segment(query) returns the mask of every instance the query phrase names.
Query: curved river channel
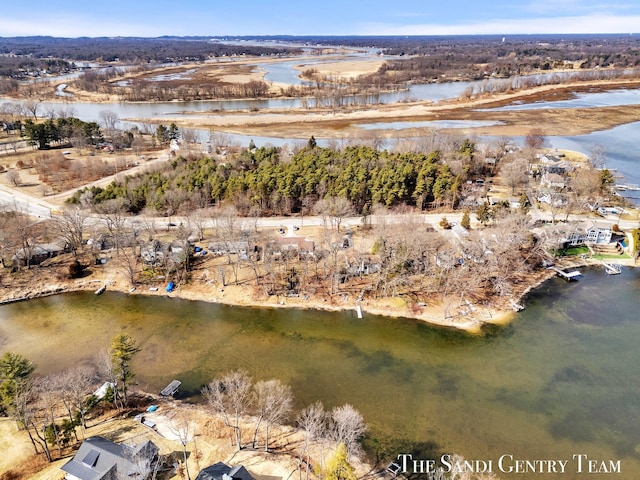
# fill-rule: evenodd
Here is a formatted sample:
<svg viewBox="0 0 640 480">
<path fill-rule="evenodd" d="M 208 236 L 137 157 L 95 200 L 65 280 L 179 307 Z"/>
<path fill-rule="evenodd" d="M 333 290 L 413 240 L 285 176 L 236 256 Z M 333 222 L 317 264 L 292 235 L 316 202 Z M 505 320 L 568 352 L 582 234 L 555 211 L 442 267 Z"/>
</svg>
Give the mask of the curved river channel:
<svg viewBox="0 0 640 480">
<path fill-rule="evenodd" d="M 569 284 L 554 278 L 532 292 L 525 302 L 527 308 L 508 326 L 494 327 L 483 336 L 471 336 L 411 320 L 367 316 L 360 320 L 351 314 L 277 309 L 240 308 L 161 297 L 131 296 L 108 292 L 98 298 L 92 293 L 64 294 L 0 307 L 0 350 L 18 352 L 35 361 L 39 373 L 55 372 L 78 363 L 92 363 L 96 352 L 106 349 L 113 335 L 123 330 L 135 337 L 142 349 L 133 363 L 141 389 L 157 392 L 175 377 L 183 382 L 182 396 L 197 401 L 199 388 L 216 376 L 237 368 L 247 369 L 256 380 L 277 377 L 292 386 L 298 409 L 320 399 L 328 408 L 349 402 L 362 412 L 371 430 L 366 445 L 370 452 L 384 452 L 387 459 L 408 451 L 427 459 L 446 453 L 459 453 L 468 459 L 493 461 L 494 472 L 501 455 L 527 460 L 569 460 L 564 475 L 498 473 L 501 478 L 606 478 L 580 473 L 573 454 L 619 465 L 624 479 L 640 478 L 640 386 L 638 382 L 640 323 L 640 270 L 625 268 L 620 276 L 607 276 L 599 269 L 586 270 L 581 281 Z"/>
</svg>

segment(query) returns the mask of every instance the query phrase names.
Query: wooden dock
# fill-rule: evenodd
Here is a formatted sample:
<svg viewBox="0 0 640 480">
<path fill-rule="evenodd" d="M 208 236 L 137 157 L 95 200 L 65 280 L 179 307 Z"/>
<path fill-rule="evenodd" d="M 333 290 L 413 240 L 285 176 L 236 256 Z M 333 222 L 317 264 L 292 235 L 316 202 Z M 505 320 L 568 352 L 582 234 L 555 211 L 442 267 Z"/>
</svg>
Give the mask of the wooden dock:
<svg viewBox="0 0 640 480">
<path fill-rule="evenodd" d="M 618 264 L 613 264 L 602 261 L 603 265 L 607 274 L 612 275 L 620 274 L 622 271 L 622 266 Z"/>
<path fill-rule="evenodd" d="M 161 396 L 169 397 L 170 396 L 174 396 L 177 392 L 179 388 L 181 385 L 181 381 L 177 380 L 173 380 L 170 384 L 165 387 L 160 393 Z"/>
<path fill-rule="evenodd" d="M 556 267 L 550 267 L 548 268 L 556 272 L 559 276 L 568 281 L 578 280 L 577 279 L 581 276 L 581 272 L 577 271 L 566 272 Z"/>
</svg>

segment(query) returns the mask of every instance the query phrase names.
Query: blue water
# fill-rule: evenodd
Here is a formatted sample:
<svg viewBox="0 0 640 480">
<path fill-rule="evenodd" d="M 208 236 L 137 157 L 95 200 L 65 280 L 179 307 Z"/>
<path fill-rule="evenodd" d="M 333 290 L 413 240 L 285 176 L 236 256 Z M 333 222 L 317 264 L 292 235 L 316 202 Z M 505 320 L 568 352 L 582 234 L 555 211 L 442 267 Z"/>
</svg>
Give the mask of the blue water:
<svg viewBox="0 0 640 480">
<path fill-rule="evenodd" d="M 592 108 L 612 106 L 633 105 L 640 105 L 640 89 L 623 89 L 604 92 L 590 93 L 576 93 L 573 99 L 554 101 L 545 101 L 522 104 L 513 104 L 501 107 L 486 109 L 481 109 L 481 111 L 511 111 L 524 110 L 547 109 L 551 108 L 555 109 L 576 108 Z"/>
</svg>

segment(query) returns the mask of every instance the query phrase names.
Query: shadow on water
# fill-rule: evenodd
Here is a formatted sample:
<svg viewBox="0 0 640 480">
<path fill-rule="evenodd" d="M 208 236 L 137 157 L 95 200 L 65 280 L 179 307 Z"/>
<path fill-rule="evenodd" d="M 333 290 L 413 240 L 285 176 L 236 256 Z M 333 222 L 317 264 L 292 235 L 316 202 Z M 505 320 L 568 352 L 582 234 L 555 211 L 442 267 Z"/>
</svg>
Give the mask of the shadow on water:
<svg viewBox="0 0 640 480">
<path fill-rule="evenodd" d="M 406 454 L 411 455 L 413 459 L 437 459 L 441 457 L 444 452 L 438 444 L 434 442 L 414 442 L 408 439 L 396 437 L 391 435 L 373 437 L 367 434 L 362 442 L 363 447 L 367 453 L 368 460 L 375 465 L 375 469 L 384 469 L 392 461 L 396 461 L 399 455 Z M 402 475 L 402 477 L 410 479 L 425 479 L 425 474 L 415 474 L 411 472 Z"/>
<path fill-rule="evenodd" d="M 545 388 L 546 392 L 552 390 L 560 383 L 579 383 L 587 385 L 594 385 L 596 382 L 596 377 L 592 371 L 587 367 L 583 365 L 570 365 L 557 370 L 552 379 Z"/>
</svg>

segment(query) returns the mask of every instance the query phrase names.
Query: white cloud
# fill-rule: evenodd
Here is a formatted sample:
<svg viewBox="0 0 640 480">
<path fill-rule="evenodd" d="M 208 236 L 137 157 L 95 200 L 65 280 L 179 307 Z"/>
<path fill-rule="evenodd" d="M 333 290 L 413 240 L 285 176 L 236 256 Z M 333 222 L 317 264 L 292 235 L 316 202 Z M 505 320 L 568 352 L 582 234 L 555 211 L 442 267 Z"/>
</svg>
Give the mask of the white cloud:
<svg viewBox="0 0 640 480">
<path fill-rule="evenodd" d="M 550 33 L 565 34 L 632 33 L 640 32 L 640 15 L 630 16 L 602 15 L 586 15 L 582 16 L 569 16 L 549 18 L 523 19 L 497 19 L 474 23 L 445 25 L 441 24 L 417 24 L 413 25 L 375 24 L 362 25 L 359 33 L 365 35 L 462 35 L 485 34 L 546 34 Z"/>
<path fill-rule="evenodd" d="M 149 24 L 138 24 L 121 22 L 116 19 L 99 19 L 83 16 L 76 16 L 70 15 L 58 16 L 52 15 L 45 19 L 41 19 L 31 16 L 28 21 L 17 19 L 0 18 L 0 36 L 27 36 L 38 35 L 64 37 L 72 37 L 87 36 L 92 37 L 107 36 L 158 36 L 173 33 L 164 31 L 162 26 L 156 26 Z"/>
<path fill-rule="evenodd" d="M 588 0 L 534 0 L 522 6 L 522 11 L 538 15 L 557 14 L 557 12 L 563 12 L 570 13 L 574 16 L 578 16 L 587 15 L 591 16 L 600 15 L 612 15 L 631 10 L 637 10 L 637 5 L 628 2 L 624 3 Z"/>
</svg>

